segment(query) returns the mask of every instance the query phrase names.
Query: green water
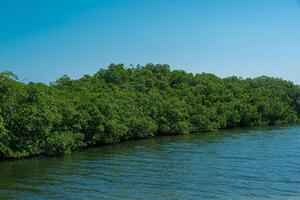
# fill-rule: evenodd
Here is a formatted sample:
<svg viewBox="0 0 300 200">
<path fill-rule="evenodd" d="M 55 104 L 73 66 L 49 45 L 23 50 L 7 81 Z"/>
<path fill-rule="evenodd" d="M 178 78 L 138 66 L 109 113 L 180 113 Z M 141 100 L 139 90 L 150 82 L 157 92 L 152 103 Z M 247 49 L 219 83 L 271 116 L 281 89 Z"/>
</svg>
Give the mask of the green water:
<svg viewBox="0 0 300 200">
<path fill-rule="evenodd" d="M 272 129 L 240 130 L 222 132 L 211 134 L 198 134 L 187 136 L 177 136 L 157 138 L 85 150 L 81 152 L 76 152 L 68 156 L 52 158 L 41 158 L 29 160 L 9 161 L 0 161 L 0 199 L 147 199 L 292 199 L 300 199 L 300 126 L 294 126 Z"/>
</svg>

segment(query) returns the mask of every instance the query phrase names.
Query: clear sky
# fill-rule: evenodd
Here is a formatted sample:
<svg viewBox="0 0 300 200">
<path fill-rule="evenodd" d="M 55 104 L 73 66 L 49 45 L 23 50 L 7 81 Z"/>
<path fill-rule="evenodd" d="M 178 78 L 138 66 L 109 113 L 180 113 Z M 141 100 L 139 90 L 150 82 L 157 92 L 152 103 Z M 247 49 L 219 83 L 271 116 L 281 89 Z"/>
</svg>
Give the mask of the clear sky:
<svg viewBox="0 0 300 200">
<path fill-rule="evenodd" d="M 183 69 L 192 73 L 210 72 L 222 77 L 233 75 L 245 77 L 251 77 L 265 75 L 280 77 L 300 83 L 300 3 L 296 0 L 42 0 L 0 0 L 0 71 L 6 70 L 13 71 L 24 81 L 39 81 L 47 83 L 56 79 L 65 73 L 76 79 L 84 74 L 93 74 L 100 68 L 105 67 L 110 63 L 138 64 L 153 63 L 163 63 L 170 64 L 173 69 Z"/>
</svg>

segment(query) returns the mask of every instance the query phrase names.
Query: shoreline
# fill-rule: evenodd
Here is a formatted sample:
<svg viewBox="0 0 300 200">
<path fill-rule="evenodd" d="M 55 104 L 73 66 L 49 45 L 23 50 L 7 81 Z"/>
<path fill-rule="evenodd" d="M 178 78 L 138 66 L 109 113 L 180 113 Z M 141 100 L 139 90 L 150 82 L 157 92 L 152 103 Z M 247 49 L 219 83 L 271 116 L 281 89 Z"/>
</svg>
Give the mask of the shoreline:
<svg viewBox="0 0 300 200">
<path fill-rule="evenodd" d="M 130 143 L 133 142 L 137 141 L 153 139 L 157 139 L 167 137 L 171 137 L 193 135 L 201 134 L 205 135 L 206 134 L 210 134 L 224 132 L 228 131 L 232 132 L 239 131 L 254 131 L 258 129 L 261 130 L 271 130 L 290 127 L 296 127 L 300 126 L 300 123 L 288 123 L 290 124 L 282 123 L 284 124 L 269 125 L 265 125 L 249 127 L 237 127 L 231 128 L 212 131 L 194 132 L 184 135 L 171 135 L 173 134 L 165 135 L 158 135 L 151 137 L 143 138 L 139 138 L 128 140 L 121 141 L 117 143 L 110 144 L 94 145 L 84 147 L 76 149 L 69 153 L 64 154 L 52 155 L 42 154 L 34 156 L 25 157 L 13 158 L 8 158 L 0 159 L 0 164 L 2 160 L 3 161 L 9 161 L 28 160 L 32 160 L 48 158 L 54 158 L 63 157 L 67 155 L 71 155 L 74 153 L 88 150 L 89 149 L 98 148 L 117 145 Z"/>
</svg>

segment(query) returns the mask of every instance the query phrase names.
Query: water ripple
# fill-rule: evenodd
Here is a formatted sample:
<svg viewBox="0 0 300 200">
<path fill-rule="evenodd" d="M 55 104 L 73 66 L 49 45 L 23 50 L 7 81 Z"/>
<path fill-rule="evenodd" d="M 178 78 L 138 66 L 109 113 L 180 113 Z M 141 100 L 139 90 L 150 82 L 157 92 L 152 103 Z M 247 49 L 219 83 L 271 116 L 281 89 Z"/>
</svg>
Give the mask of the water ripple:
<svg viewBox="0 0 300 200">
<path fill-rule="evenodd" d="M 136 199 L 267 199 L 300 199 L 300 126 L 273 129 L 226 131 L 217 133 L 166 137 L 131 142 L 116 145 L 90 149 L 64 157 L 0 162 L 0 199 L 75 199 Z"/>
</svg>

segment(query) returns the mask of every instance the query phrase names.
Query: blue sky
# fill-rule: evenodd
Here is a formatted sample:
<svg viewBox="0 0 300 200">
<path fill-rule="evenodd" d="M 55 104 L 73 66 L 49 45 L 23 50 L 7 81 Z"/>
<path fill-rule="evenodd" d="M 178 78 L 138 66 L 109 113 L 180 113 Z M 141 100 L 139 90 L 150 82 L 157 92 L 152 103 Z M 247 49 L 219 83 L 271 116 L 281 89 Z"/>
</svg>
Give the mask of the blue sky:
<svg viewBox="0 0 300 200">
<path fill-rule="evenodd" d="M 0 71 L 6 70 L 13 71 L 24 81 L 51 82 L 66 73 L 75 79 L 85 74 L 92 74 L 111 63 L 137 64 L 154 63 L 163 63 L 170 64 L 173 69 L 183 69 L 192 73 L 210 72 L 222 77 L 234 75 L 245 77 L 252 77 L 264 75 L 280 77 L 300 83 L 300 3 L 296 0 L 43 0 L 0 0 Z"/>
</svg>

